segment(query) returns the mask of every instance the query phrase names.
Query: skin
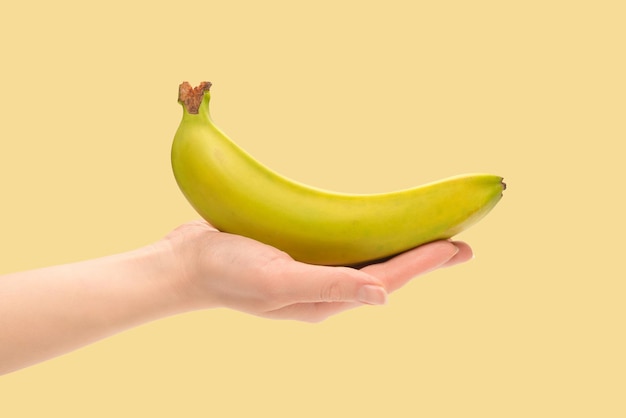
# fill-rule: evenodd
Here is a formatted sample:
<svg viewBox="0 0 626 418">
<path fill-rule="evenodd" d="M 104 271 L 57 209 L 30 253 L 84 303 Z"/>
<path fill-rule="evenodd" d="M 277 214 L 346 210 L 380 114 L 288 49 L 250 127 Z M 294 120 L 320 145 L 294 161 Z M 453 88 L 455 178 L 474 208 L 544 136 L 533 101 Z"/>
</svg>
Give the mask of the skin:
<svg viewBox="0 0 626 418">
<path fill-rule="evenodd" d="M 284 252 L 251 239 L 220 232 L 204 221 L 194 221 L 179 227 L 157 242 L 132 251 L 90 260 L 0 276 L 0 374 L 8 373 L 69 352 L 128 329 L 165 317 L 202 309 L 227 308 L 266 318 L 318 322 L 349 309 L 365 305 L 381 305 L 386 303 L 388 294 L 401 288 L 413 278 L 442 267 L 447 267 L 467 261 L 473 257 L 471 248 L 463 242 L 444 240 L 426 244 L 381 263 L 369 265 L 361 268 L 315 266 L 295 261 Z"/>
</svg>

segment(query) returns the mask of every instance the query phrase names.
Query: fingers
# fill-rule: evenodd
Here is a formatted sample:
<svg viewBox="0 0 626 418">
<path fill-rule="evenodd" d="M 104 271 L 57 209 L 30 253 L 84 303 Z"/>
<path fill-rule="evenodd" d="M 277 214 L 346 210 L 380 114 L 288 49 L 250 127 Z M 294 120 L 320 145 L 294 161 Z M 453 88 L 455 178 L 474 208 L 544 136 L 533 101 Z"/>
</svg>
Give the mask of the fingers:
<svg viewBox="0 0 626 418">
<path fill-rule="evenodd" d="M 460 241 L 451 241 L 459 250 L 451 259 L 444 263 L 441 267 L 449 267 L 463 263 L 471 260 L 474 256 L 473 252 L 470 246 L 464 242 Z"/>
<path fill-rule="evenodd" d="M 440 240 L 413 249 L 384 262 L 367 266 L 359 270 L 346 267 L 338 267 L 318 266 L 295 262 L 290 262 L 274 270 L 280 272 L 283 280 L 278 281 L 283 284 L 277 290 L 285 304 L 327 302 L 347 302 L 363 304 L 379 305 L 387 303 L 387 295 L 403 286 L 413 278 L 441 267 L 449 267 L 467 261 L 473 257 L 472 249 L 466 243 Z"/>
<path fill-rule="evenodd" d="M 403 286 L 415 277 L 441 267 L 449 267 L 469 260 L 474 256 L 470 246 L 463 242 L 442 240 L 421 246 L 381 263 L 367 266 L 360 270 L 350 268 L 315 266 L 299 263 L 292 264 L 293 268 L 284 270 L 290 283 L 284 286 L 282 298 L 293 301 L 271 312 L 266 312 L 265 316 L 280 319 L 289 319 L 315 323 L 323 321 L 329 317 L 366 304 L 375 305 L 387 303 L 387 294 Z"/>
<path fill-rule="evenodd" d="M 445 240 L 441 240 L 426 244 L 408 251 L 382 263 L 370 265 L 363 268 L 362 271 L 378 278 L 384 283 L 386 289 L 390 293 L 400 288 L 413 278 L 420 275 L 436 269 L 451 261 L 462 249 L 456 246 L 453 242 Z M 463 253 L 462 258 L 467 257 L 468 248 L 463 247 Z"/>
<path fill-rule="evenodd" d="M 284 274 L 282 282 L 289 281 L 279 290 L 283 299 L 301 303 L 330 302 L 354 302 L 377 305 L 386 303 L 387 297 L 387 292 L 382 282 L 376 278 L 362 271 L 346 267 L 338 267 L 318 266 L 295 262 L 291 262 L 280 270 Z"/>
</svg>

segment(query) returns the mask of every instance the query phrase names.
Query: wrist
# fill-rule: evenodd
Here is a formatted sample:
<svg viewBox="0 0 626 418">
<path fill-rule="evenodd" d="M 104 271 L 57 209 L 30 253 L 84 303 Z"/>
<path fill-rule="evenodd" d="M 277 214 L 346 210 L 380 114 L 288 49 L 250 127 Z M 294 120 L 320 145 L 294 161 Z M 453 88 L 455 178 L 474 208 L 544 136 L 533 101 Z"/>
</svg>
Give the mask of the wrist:
<svg viewBox="0 0 626 418">
<path fill-rule="evenodd" d="M 170 292 L 175 304 L 181 312 L 212 308 L 217 307 L 217 302 L 212 300 L 203 284 L 207 281 L 207 271 L 202 271 L 199 267 L 208 256 L 203 250 L 210 248 L 210 243 L 206 242 L 206 230 L 194 227 L 195 223 L 181 225 L 162 239 L 144 249 L 154 261 L 152 262 Z"/>
<path fill-rule="evenodd" d="M 168 314 L 176 314 L 196 309 L 192 291 L 185 266 L 180 260 L 174 248 L 164 240 L 157 242 L 130 252 L 129 255 L 137 269 L 137 276 L 142 278 L 146 281 L 147 292 L 155 296 L 159 303 Z"/>
</svg>

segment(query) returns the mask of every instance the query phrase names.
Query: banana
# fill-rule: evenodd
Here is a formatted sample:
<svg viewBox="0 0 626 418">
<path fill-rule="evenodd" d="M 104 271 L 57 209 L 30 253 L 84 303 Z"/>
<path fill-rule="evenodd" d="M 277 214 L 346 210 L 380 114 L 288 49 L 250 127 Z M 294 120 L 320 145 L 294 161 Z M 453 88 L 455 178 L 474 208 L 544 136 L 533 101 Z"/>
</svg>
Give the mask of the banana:
<svg viewBox="0 0 626 418">
<path fill-rule="evenodd" d="M 230 139 L 213 123 L 209 112 L 210 90 L 211 83 L 205 82 L 194 88 L 185 81 L 179 87 L 179 102 L 183 107 L 183 116 L 174 138 L 171 151 L 171 160 L 174 176 L 185 197 L 200 215 L 219 230 L 252 238 L 282 250 L 296 260 L 312 264 L 354 266 L 378 261 L 435 240 L 451 238 L 483 218 L 499 201 L 506 186 L 501 177 L 489 174 L 468 174 L 451 177 L 412 188 L 379 194 L 344 194 L 312 187 L 287 178 L 266 167 Z"/>
</svg>

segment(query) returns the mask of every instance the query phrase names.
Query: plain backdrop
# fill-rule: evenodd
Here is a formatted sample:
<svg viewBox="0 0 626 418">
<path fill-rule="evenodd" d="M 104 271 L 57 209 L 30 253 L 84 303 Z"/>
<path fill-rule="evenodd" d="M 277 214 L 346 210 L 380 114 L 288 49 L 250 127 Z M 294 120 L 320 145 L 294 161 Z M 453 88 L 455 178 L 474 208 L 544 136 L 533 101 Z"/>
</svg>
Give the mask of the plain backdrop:
<svg viewBox="0 0 626 418">
<path fill-rule="evenodd" d="M 181 223 L 198 218 L 175 185 L 169 162 L 170 145 L 183 111 L 176 101 L 179 82 L 211 81 L 213 119 L 235 141 L 272 169 L 305 183 L 339 191 L 368 192 L 388 191 L 471 171 L 502 175 L 509 186 L 502 201 L 488 217 L 458 237 L 471 244 L 477 256 L 470 263 L 421 277 L 390 297 L 388 306 L 361 308 L 316 325 L 265 320 L 226 310 L 191 313 L 148 324 L 42 364 L 0 377 L 0 417 L 346 417 L 622 417 L 626 415 L 625 309 L 623 143 L 626 138 L 625 6 L 619 1 L 314 1 L 101 2 L 39 1 L 4 2 L 0 8 L 0 274 L 121 252 L 153 242 Z"/>
</svg>

